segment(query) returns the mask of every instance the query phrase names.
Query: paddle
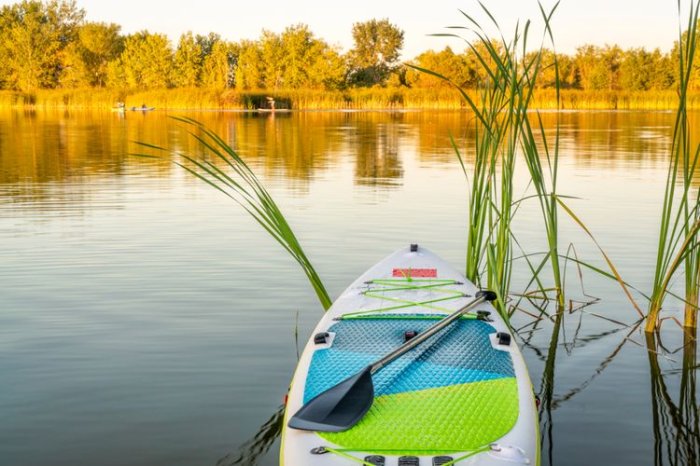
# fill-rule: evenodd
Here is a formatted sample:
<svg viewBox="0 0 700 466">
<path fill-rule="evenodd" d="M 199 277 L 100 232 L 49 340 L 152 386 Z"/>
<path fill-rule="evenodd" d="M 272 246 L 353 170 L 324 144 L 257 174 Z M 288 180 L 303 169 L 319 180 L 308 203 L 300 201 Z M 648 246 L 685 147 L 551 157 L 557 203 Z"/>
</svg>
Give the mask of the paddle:
<svg viewBox="0 0 700 466">
<path fill-rule="evenodd" d="M 361 371 L 319 394 L 299 409 L 295 415 L 289 420 L 288 426 L 295 429 L 328 432 L 337 432 L 347 430 L 356 424 L 366 413 L 371 407 L 374 397 L 374 387 L 372 381 L 372 375 L 391 362 L 442 330 L 470 310 L 486 301 L 492 301 L 496 299 L 496 295 L 493 291 L 484 290 L 477 292 L 474 300 L 438 322 Z"/>
</svg>

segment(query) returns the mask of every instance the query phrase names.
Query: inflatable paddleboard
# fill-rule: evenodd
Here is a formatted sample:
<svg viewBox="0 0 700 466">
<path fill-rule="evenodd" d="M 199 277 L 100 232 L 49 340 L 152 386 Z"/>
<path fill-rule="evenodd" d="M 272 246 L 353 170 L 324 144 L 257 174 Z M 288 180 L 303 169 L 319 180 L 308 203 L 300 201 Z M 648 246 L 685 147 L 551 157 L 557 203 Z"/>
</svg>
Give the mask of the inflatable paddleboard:
<svg viewBox="0 0 700 466">
<path fill-rule="evenodd" d="M 289 426 L 290 419 L 311 400 L 357 373 L 454 312 L 473 301 L 478 289 L 451 266 L 426 249 L 412 245 L 392 254 L 359 277 L 336 301 L 319 322 L 301 356 L 289 390 L 283 427 L 280 464 L 286 466 L 468 466 L 502 466 L 520 464 L 538 465 L 540 457 L 537 411 L 531 382 L 523 358 L 507 325 L 489 303 L 480 304 L 440 331 L 373 374 L 374 397 L 370 408 L 357 423 L 343 431 L 333 432 L 301 430 Z"/>
</svg>

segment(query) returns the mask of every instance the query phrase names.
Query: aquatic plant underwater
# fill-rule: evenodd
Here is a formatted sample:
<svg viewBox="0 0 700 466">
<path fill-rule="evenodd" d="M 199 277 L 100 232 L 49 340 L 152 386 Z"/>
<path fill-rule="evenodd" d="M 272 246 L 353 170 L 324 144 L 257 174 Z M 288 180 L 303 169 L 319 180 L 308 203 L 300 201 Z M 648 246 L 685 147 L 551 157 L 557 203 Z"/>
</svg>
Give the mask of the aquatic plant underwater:
<svg viewBox="0 0 700 466">
<path fill-rule="evenodd" d="M 486 78 L 475 97 L 453 83 L 471 113 L 475 147 L 467 158 L 452 137 L 455 155 L 467 181 L 468 204 L 466 238 L 465 276 L 478 285 L 494 290 L 498 296 L 496 307 L 506 320 L 526 317 L 526 324 L 513 328 L 524 346 L 528 346 L 535 331 L 547 324 L 551 329 L 538 396 L 541 401 L 542 448 L 552 465 L 552 410 L 579 392 L 598 376 L 641 327 L 645 330 L 651 377 L 657 464 L 663 464 L 663 458 L 694 464 L 700 456 L 700 443 L 695 382 L 698 298 L 700 287 L 700 196 L 693 188 L 700 146 L 693 147 L 687 106 L 688 82 L 694 67 L 700 0 L 691 0 L 688 6 L 678 2 L 679 18 L 687 7 L 687 23 L 679 25 L 678 54 L 679 90 L 660 224 L 655 275 L 648 294 L 627 282 L 618 271 L 610 254 L 597 242 L 595 235 L 569 204 L 570 198 L 559 187 L 560 126 L 557 120 L 553 135 L 546 132 L 540 112 L 532 108 L 533 92 L 545 66 L 554 66 L 557 103 L 560 89 L 556 52 L 553 65 L 544 64 L 546 49 L 556 50 L 551 21 L 559 3 L 548 11 L 539 5 L 543 27 L 537 49 L 530 51 L 533 23 L 518 24 L 508 40 L 485 5 L 478 3 L 488 22 L 485 28 L 472 15 L 460 12 L 466 24 L 441 35 L 462 39 L 478 59 Z M 308 279 L 323 309 L 329 309 L 332 299 L 289 223 L 260 179 L 227 142 L 200 123 L 190 118 L 175 118 L 201 146 L 203 155 L 184 154 L 146 143 L 140 145 L 151 152 L 165 153 L 175 164 L 235 201 L 297 262 Z M 576 317 L 577 312 L 597 302 L 596 298 L 573 299 L 567 290 L 566 266 L 574 267 L 581 278 L 583 269 L 616 282 L 629 301 L 633 312 L 630 324 L 594 312 L 587 314 L 611 322 L 611 333 L 624 335 L 617 347 L 579 388 L 556 398 L 554 391 L 556 361 L 565 320 Z M 270 449 L 281 428 L 282 410 L 278 410 L 253 438 L 236 453 L 221 459 L 218 464 L 253 464 Z M 514 232 L 520 208 L 526 203 L 536 203 L 542 216 L 542 236 L 546 241 L 545 251 L 527 251 Z M 590 238 L 601 255 L 604 266 L 580 259 L 571 244 L 563 254 L 559 231 L 562 212 Z M 659 358 L 682 349 L 683 357 L 681 390 L 678 403 L 668 393 Z M 660 341 L 661 324 L 669 320 L 684 328 L 684 339 L 678 350 L 668 350 Z M 662 310 L 669 296 L 684 305 L 684 321 L 664 316 Z M 518 163 L 526 166 L 528 190 L 518 196 L 513 183 Z M 512 277 L 514 268 L 525 268 L 530 277 L 524 289 L 513 291 Z M 673 288 L 673 282 L 682 276 L 685 288 L 682 297 Z M 415 69 L 446 80 L 443 76 L 427 69 Z M 670 438 L 679 439 L 673 452 Z M 647 301 L 647 313 L 638 302 Z M 495 38 L 486 31 L 494 28 Z"/>
</svg>

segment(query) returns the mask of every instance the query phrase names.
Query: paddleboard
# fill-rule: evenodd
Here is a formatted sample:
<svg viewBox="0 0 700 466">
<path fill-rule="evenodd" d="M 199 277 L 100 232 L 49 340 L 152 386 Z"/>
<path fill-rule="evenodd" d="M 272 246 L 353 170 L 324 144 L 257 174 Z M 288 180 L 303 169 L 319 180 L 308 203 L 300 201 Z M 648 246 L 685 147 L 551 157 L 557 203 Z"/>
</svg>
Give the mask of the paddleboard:
<svg viewBox="0 0 700 466">
<path fill-rule="evenodd" d="M 533 389 L 523 357 L 506 323 L 489 303 L 482 304 L 374 374 L 374 398 L 370 409 L 355 425 L 341 432 L 318 432 L 289 428 L 290 417 L 314 397 L 360 371 L 448 315 L 472 301 L 478 289 L 455 269 L 427 249 L 412 245 L 394 253 L 371 268 L 347 288 L 320 320 L 300 357 L 288 394 L 282 434 L 280 464 L 286 466 L 351 466 L 356 464 L 382 466 L 500 466 L 519 464 L 538 465 L 540 461 L 538 419 Z"/>
</svg>

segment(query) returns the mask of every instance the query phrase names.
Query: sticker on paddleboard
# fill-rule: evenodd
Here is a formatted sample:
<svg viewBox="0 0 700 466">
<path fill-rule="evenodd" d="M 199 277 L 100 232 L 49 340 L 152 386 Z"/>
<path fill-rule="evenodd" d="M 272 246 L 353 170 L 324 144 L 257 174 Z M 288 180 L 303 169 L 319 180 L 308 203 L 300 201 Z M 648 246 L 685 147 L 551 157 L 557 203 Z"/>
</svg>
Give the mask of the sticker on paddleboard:
<svg viewBox="0 0 700 466">
<path fill-rule="evenodd" d="M 394 268 L 392 274 L 393 277 L 406 278 L 437 278 L 437 269 L 433 268 L 422 268 L 412 269 L 398 268 Z"/>
</svg>

